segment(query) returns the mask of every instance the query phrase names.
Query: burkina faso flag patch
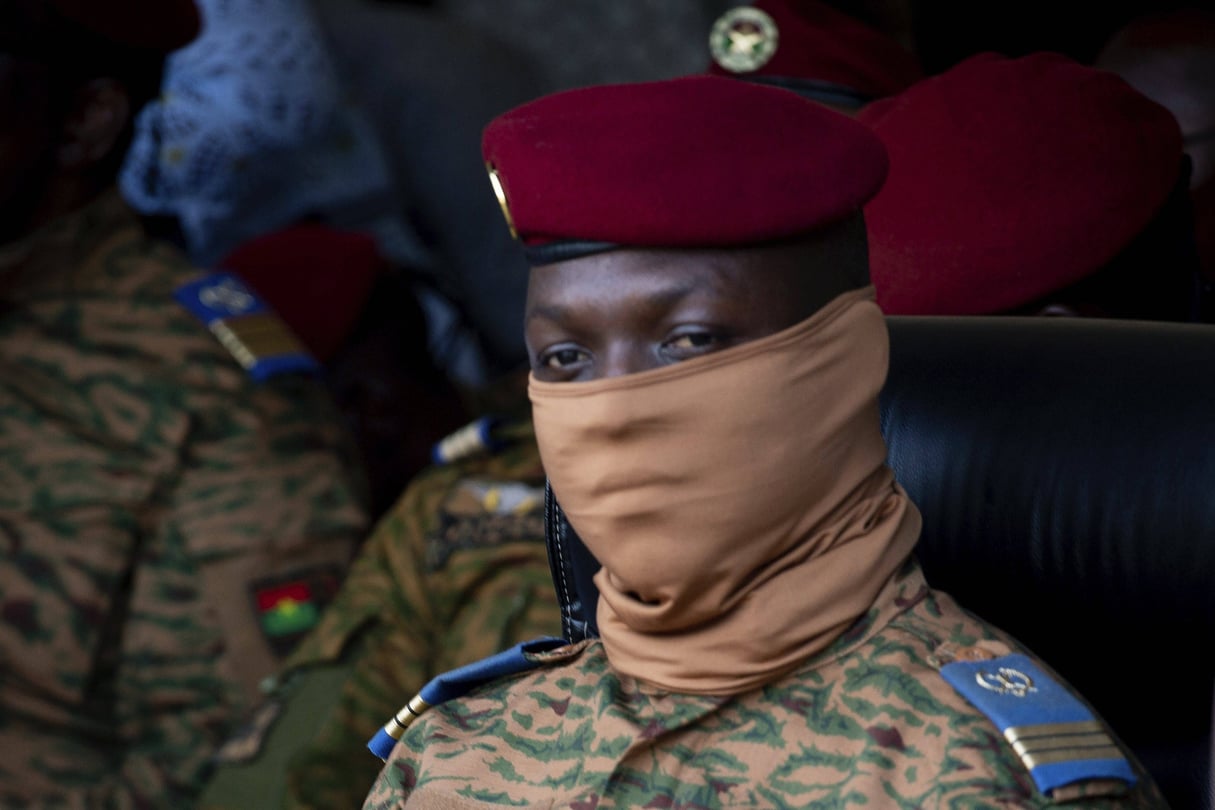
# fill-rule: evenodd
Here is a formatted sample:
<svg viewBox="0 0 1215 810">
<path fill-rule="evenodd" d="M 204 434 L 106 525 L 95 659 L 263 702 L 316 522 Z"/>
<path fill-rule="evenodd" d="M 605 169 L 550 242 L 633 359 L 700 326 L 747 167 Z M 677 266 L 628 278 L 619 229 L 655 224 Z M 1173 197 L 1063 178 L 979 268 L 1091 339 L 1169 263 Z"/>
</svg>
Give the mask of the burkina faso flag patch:
<svg viewBox="0 0 1215 810">
<path fill-rule="evenodd" d="M 338 580 L 336 572 L 326 568 L 293 572 L 291 576 L 259 581 L 251 585 L 252 599 L 262 631 L 276 653 L 282 655 L 289 651 L 297 641 L 317 624 L 323 609 L 336 591 Z"/>
</svg>

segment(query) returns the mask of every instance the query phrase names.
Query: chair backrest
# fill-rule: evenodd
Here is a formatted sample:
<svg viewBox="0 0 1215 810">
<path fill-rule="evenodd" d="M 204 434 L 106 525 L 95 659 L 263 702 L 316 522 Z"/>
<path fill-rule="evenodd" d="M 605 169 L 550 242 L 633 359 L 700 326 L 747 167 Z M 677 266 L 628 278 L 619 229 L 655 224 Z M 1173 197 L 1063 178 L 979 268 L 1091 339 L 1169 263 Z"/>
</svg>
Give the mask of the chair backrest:
<svg viewBox="0 0 1215 810">
<path fill-rule="evenodd" d="M 891 317 L 891 369 L 882 397 L 882 426 L 895 474 L 924 514 L 924 529 L 917 551 L 930 583 L 1027 644 L 1083 693 L 1152 772 L 1175 808 L 1213 808 L 1211 775 L 1215 634 L 1215 327 L 1079 319 Z M 550 554 L 569 638 L 595 633 L 594 559 L 577 538 L 555 502 L 549 502 Z"/>
</svg>

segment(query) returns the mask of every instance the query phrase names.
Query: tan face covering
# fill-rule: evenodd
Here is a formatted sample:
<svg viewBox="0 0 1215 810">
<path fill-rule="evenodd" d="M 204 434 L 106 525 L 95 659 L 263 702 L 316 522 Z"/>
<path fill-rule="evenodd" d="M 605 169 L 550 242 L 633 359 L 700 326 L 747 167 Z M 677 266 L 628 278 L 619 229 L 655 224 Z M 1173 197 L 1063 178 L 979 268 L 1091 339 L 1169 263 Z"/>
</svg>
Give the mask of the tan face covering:
<svg viewBox="0 0 1215 810">
<path fill-rule="evenodd" d="M 783 331 L 734 348 L 656 370 L 585 383 L 545 383 L 532 378 L 528 386 L 542 459 L 558 500 L 576 531 L 603 566 L 595 580 L 599 588 L 598 623 L 609 661 L 619 672 L 674 692 L 733 694 L 773 681 L 824 648 L 870 607 L 877 593 L 910 552 L 919 534 L 920 516 L 885 465 L 886 448 L 880 434 L 877 399 L 888 365 L 888 335 L 871 287 L 843 294 L 806 320 Z"/>
</svg>

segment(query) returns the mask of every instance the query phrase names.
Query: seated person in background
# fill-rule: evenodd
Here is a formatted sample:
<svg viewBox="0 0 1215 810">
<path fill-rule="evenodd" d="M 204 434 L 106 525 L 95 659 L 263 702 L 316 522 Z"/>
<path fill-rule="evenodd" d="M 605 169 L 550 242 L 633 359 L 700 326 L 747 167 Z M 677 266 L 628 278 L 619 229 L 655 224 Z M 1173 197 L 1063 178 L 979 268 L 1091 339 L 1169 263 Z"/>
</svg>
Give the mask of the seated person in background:
<svg viewBox="0 0 1215 810">
<path fill-rule="evenodd" d="M 916 57 L 898 40 L 852 16 L 817 0 L 759 0 L 727 11 L 715 22 L 708 39 L 712 61 L 708 73 L 733 77 L 784 87 L 848 115 L 854 115 L 865 105 L 877 99 L 895 95 L 923 77 Z"/>
<path fill-rule="evenodd" d="M 156 92 L 163 54 L 194 36 L 199 18 L 189 0 L 84 2 L 21 0 L 0 5 L 0 468 L 0 719 L 0 807 L 190 807 L 210 768 L 210 757 L 255 700 L 258 681 L 273 672 L 338 582 L 368 524 L 352 446 L 320 384 L 309 377 L 316 364 L 277 317 L 231 275 L 201 273 L 170 245 L 151 239 L 119 197 L 113 184 L 134 112 Z"/>
<path fill-rule="evenodd" d="M 356 429 L 372 485 L 376 515 L 395 501 L 433 443 L 463 422 L 457 390 L 475 389 L 524 360 L 520 321 L 525 263 L 500 217 L 476 154 L 481 130 L 494 114 L 540 93 L 540 80 L 530 62 L 507 46 L 425 9 L 359 0 L 200 0 L 205 26 L 200 38 L 169 56 L 161 95 L 141 113 L 119 183 L 129 201 L 183 243 L 196 262 L 226 264 L 236 259 L 254 287 L 269 275 L 263 268 L 303 253 L 296 287 L 274 284 L 281 296 L 296 301 L 313 289 L 340 287 L 332 301 L 308 300 L 314 310 L 342 309 L 368 276 L 323 243 L 325 233 L 369 235 L 384 267 L 346 340 L 336 355 L 322 357 L 335 394 Z"/>
<path fill-rule="evenodd" d="M 920 516 L 886 465 L 876 401 L 887 371 L 887 329 L 868 282 L 863 205 L 880 187 L 888 167 L 883 146 L 862 124 L 780 89 L 704 75 L 663 82 L 584 88 L 543 98 L 503 114 L 487 128 L 483 152 L 503 208 L 532 260 L 525 324 L 532 369 L 529 391 L 540 454 L 557 502 L 602 567 L 597 575 L 599 639 L 567 645 L 555 638 L 521 646 L 427 688 L 385 726 L 372 748 L 388 760 L 364 808 L 737 806 L 1012 807 L 1158 808 L 1164 805 L 1153 782 L 1085 703 L 1013 640 L 929 587 L 913 557 Z"/>
<path fill-rule="evenodd" d="M 200 802 L 201 810 L 240 810 L 256 807 L 326 810 L 358 806 L 369 791 L 381 764 L 363 745 L 399 706 L 401 695 L 412 692 L 438 673 L 479 659 L 526 638 L 560 631 L 560 614 L 552 590 L 543 531 L 544 476 L 530 423 L 523 371 L 517 371 L 486 393 L 483 409 L 501 415 L 457 433 L 436 447 L 439 463 L 418 476 L 364 544 L 344 584 L 318 625 L 287 663 L 268 702 L 245 731 L 221 750 L 219 769 Z"/>
<path fill-rule="evenodd" d="M 202 35 L 168 57 L 160 95 L 141 112 L 119 184 L 129 203 L 177 237 L 195 262 L 232 269 L 274 306 L 321 361 L 329 387 L 355 434 L 371 487 L 371 513 L 378 516 L 396 500 L 408 481 L 425 463 L 430 445 L 464 422 L 458 395 L 431 353 L 427 319 L 415 288 L 415 274 L 433 259 L 392 171 L 394 156 L 376 124 L 378 119 L 353 90 L 311 0 L 200 0 Z M 497 208 L 474 159 L 475 181 L 491 217 Z M 505 233 L 502 240 L 522 263 Z M 514 361 L 522 363 L 521 345 Z"/>
<path fill-rule="evenodd" d="M 1192 160 L 1190 183 L 1198 251 L 1203 273 L 1203 321 L 1215 323 L 1215 12 L 1210 9 L 1189 8 L 1163 13 L 1149 14 L 1134 20 L 1113 35 L 1095 59 L 1094 66 L 1117 73 L 1137 90 L 1167 108 L 1177 118 L 1185 151 Z"/>
<path fill-rule="evenodd" d="M 857 116 L 887 145 L 891 171 L 885 186 L 864 209 L 870 233 L 870 266 L 879 304 L 888 315 L 1045 314 L 1184 321 L 1196 319 L 1198 266 L 1181 138 L 1174 116 L 1112 73 L 1087 67 L 1059 54 L 1039 53 L 1011 60 L 991 53 L 973 56 L 943 73 L 921 81 L 898 96 L 869 105 Z"/>
</svg>

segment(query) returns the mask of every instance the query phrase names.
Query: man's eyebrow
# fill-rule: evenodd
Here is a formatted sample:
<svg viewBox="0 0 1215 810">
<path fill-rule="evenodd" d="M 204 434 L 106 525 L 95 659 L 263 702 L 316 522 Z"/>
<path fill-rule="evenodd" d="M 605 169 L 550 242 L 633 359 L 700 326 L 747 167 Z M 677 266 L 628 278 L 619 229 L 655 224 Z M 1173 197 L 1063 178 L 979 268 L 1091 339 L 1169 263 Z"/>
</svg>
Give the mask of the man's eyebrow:
<svg viewBox="0 0 1215 810">
<path fill-rule="evenodd" d="M 705 291 L 720 293 L 719 286 L 715 280 L 697 279 L 695 280 L 667 288 L 647 297 L 647 303 L 657 308 L 668 309 L 693 293 Z"/>
<path fill-rule="evenodd" d="M 710 277 L 697 279 L 661 289 L 644 297 L 646 306 L 656 309 L 669 309 L 691 294 L 706 291 L 721 295 L 729 294 L 717 278 Z M 525 316 L 525 322 L 542 319 L 560 323 L 570 316 L 570 308 L 558 304 L 542 304 L 529 309 Z"/>
<path fill-rule="evenodd" d="M 561 322 L 567 317 L 568 311 L 566 308 L 555 305 L 541 305 L 528 309 L 524 320 L 528 322 L 538 319 L 543 319 L 556 322 Z"/>
</svg>

